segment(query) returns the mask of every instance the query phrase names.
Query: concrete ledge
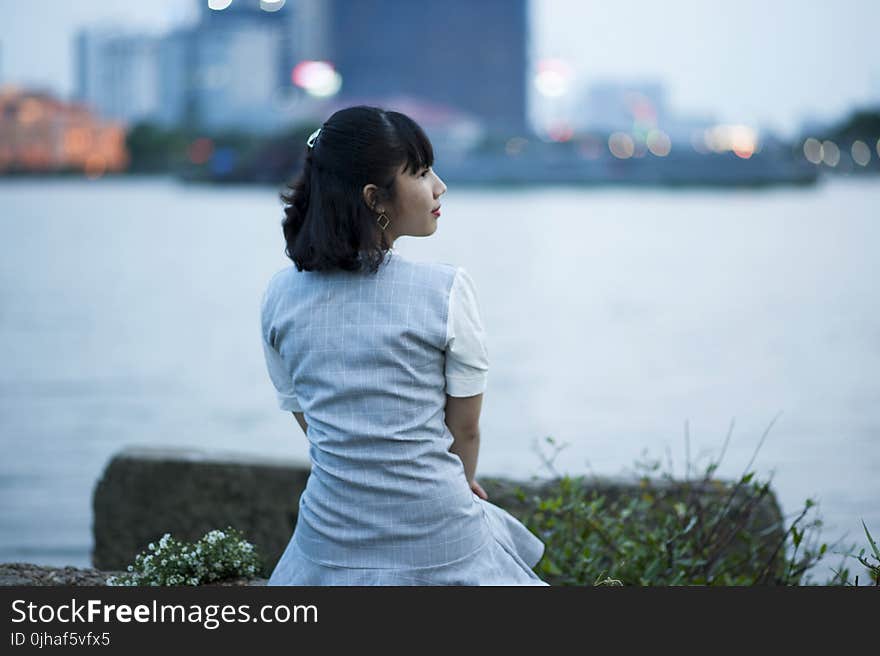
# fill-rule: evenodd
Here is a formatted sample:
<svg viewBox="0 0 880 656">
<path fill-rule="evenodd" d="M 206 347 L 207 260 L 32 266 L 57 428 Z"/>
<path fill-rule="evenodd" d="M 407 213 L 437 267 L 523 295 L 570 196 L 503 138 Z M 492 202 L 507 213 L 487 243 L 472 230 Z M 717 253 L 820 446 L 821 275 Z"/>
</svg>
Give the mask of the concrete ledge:
<svg viewBox="0 0 880 656">
<path fill-rule="evenodd" d="M 129 448 L 112 457 L 93 491 L 94 537 L 93 566 L 100 570 L 123 570 L 152 542 L 157 542 L 166 531 L 178 539 L 195 541 L 212 529 L 231 526 L 242 531 L 266 559 L 261 576 L 267 578 L 286 547 L 296 524 L 299 498 L 307 482 L 310 464 L 292 460 L 279 460 L 245 454 L 169 449 Z M 489 501 L 520 518 L 526 506 L 517 498 L 515 491 L 519 486 L 528 496 L 545 493 L 557 483 L 548 479 L 525 481 L 480 476 L 479 480 L 489 496 Z M 784 534 L 782 513 L 773 494 L 763 500 L 747 531 L 758 536 L 767 558 Z M 644 491 L 638 479 L 584 477 L 585 491 L 594 490 L 611 501 L 623 495 Z M 652 492 L 683 497 L 691 483 L 660 481 L 651 481 Z M 698 494 L 717 496 L 729 493 L 731 483 L 712 481 Z"/>
<path fill-rule="evenodd" d="M 295 525 L 299 499 L 308 478 L 309 464 L 296 461 L 283 461 L 232 453 L 211 453 L 203 451 L 135 448 L 124 450 L 112 458 L 96 485 L 93 496 L 94 567 L 103 570 L 125 570 L 139 552 L 146 551 L 149 542 L 157 542 L 166 531 L 179 540 L 196 541 L 211 529 L 231 526 L 242 531 L 266 559 L 264 575 L 268 576 L 287 544 Z"/>
</svg>

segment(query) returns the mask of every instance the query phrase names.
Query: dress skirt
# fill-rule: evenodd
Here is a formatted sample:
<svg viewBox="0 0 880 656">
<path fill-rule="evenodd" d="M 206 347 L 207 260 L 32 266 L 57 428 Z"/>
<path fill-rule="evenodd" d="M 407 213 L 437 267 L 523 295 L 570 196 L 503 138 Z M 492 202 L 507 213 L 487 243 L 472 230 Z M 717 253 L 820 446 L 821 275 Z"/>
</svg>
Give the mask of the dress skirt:
<svg viewBox="0 0 880 656">
<path fill-rule="evenodd" d="M 523 585 L 548 586 L 531 570 L 542 558 L 545 547 L 543 542 L 508 512 L 474 494 L 474 498 L 480 506 L 489 530 L 490 539 L 472 553 L 458 560 L 428 567 L 394 569 L 339 567 L 318 563 L 305 556 L 297 546 L 295 532 L 278 562 L 267 584 L 271 586 L 518 586 Z"/>
</svg>

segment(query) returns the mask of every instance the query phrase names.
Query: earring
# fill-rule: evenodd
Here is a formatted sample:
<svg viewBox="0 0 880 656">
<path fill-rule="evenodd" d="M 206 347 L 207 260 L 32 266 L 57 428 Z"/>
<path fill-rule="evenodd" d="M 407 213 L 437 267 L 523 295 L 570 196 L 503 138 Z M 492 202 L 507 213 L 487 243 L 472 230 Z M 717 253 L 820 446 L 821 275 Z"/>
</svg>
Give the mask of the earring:
<svg viewBox="0 0 880 656">
<path fill-rule="evenodd" d="M 377 223 L 383 231 L 384 231 L 390 222 L 389 218 L 385 215 L 384 210 L 377 219 Z M 384 219 L 384 224 L 383 222 Z"/>
</svg>

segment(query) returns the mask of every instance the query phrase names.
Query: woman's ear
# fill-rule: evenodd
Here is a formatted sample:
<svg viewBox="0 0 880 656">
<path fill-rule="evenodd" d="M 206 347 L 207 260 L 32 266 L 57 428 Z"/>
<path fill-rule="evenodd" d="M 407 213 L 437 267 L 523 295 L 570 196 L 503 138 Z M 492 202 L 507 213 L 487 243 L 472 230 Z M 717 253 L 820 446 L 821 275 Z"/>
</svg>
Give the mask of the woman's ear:
<svg viewBox="0 0 880 656">
<path fill-rule="evenodd" d="M 362 193 L 364 200 L 368 207 L 375 210 L 376 202 L 376 194 L 378 187 L 374 184 L 368 184 L 364 186 Z"/>
</svg>

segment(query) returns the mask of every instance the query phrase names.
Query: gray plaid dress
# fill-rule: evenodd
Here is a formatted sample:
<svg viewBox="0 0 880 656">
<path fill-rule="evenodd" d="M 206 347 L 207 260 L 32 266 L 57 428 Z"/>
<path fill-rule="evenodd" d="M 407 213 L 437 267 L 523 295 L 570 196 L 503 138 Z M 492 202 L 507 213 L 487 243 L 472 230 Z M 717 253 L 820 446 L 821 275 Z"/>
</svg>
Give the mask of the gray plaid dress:
<svg viewBox="0 0 880 656">
<path fill-rule="evenodd" d="M 296 527 L 267 584 L 271 585 L 548 585 L 531 570 L 543 556 L 544 543 L 508 512 L 471 492 L 460 458 L 448 450 L 454 439 L 445 424 L 447 327 L 451 288 L 459 268 L 446 264 L 413 262 L 391 250 L 377 273 L 297 271 L 294 265 L 280 271 L 269 281 L 261 306 L 262 339 L 268 370 L 282 410 L 304 412 L 312 471 L 300 499 Z"/>
</svg>

